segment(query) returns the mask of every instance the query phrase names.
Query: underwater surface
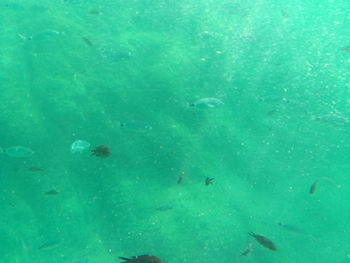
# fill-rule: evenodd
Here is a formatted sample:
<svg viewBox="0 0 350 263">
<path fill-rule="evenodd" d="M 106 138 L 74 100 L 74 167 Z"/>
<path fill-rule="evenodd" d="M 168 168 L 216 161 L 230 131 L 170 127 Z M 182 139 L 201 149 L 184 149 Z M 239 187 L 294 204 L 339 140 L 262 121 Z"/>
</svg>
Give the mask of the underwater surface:
<svg viewBox="0 0 350 263">
<path fill-rule="evenodd" d="M 0 263 L 113 263 L 118 262 L 141 263 L 212 263 L 257 262 L 261 263 L 300 262 L 337 263 L 350 262 L 350 28 L 350 2 L 346 0 L 303 1 L 247 0 L 127 0 L 5 0 L 0 3 L 1 16 L 0 105 Z"/>
</svg>

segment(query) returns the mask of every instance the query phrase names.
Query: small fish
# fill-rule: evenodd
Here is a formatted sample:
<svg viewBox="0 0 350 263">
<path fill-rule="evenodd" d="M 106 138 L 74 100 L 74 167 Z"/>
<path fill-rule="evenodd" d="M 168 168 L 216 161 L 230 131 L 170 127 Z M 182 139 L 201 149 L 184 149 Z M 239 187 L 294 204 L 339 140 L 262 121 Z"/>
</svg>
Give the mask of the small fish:
<svg viewBox="0 0 350 263">
<path fill-rule="evenodd" d="M 315 181 L 311 186 L 309 190 L 309 194 L 311 194 L 315 193 L 316 190 L 319 182 L 322 180 L 326 181 L 330 183 L 336 187 L 337 188 L 341 188 L 341 185 L 338 184 L 333 180 L 327 177 L 321 177 Z"/>
<path fill-rule="evenodd" d="M 166 211 L 174 209 L 173 208 L 173 206 L 169 205 L 163 205 L 165 206 L 161 206 L 155 209 L 158 211 Z"/>
<path fill-rule="evenodd" d="M 340 49 L 343 51 L 346 52 L 350 52 L 350 46 L 346 46 Z"/>
<path fill-rule="evenodd" d="M 284 224 L 280 222 L 276 223 L 281 227 L 288 231 L 289 232 L 295 233 L 298 234 L 305 234 L 305 231 L 304 231 L 298 227 L 293 225 L 288 224 Z"/>
<path fill-rule="evenodd" d="M 127 263 L 125 262 L 134 263 L 147 263 L 145 262 L 152 263 L 163 263 L 163 261 L 159 258 L 155 256 L 149 255 L 140 255 L 138 256 L 132 256 L 131 258 L 121 257 L 117 257 L 122 260 L 124 260 L 120 263 Z"/>
<path fill-rule="evenodd" d="M 291 102 L 289 100 L 289 99 L 283 96 L 279 95 L 265 95 L 257 97 L 257 101 L 262 103 L 275 104 L 283 103 L 283 104 Z"/>
<path fill-rule="evenodd" d="M 37 248 L 40 250 L 47 250 L 55 248 L 61 243 L 61 240 L 51 240 L 53 241 L 48 241 L 43 244 L 39 247 Z"/>
<path fill-rule="evenodd" d="M 102 58 L 107 60 L 111 62 L 118 62 L 130 59 L 132 57 L 132 53 L 128 50 L 108 47 L 102 47 L 98 48 L 99 53 Z"/>
<path fill-rule="evenodd" d="M 92 47 L 93 45 L 94 44 L 90 41 L 91 40 L 86 37 L 82 37 L 83 40 L 87 45 Z"/>
<path fill-rule="evenodd" d="M 42 169 L 44 168 L 40 167 L 32 166 L 34 167 L 31 167 L 30 166 L 29 171 L 34 172 L 40 172 L 44 170 Z"/>
<path fill-rule="evenodd" d="M 178 177 L 177 184 L 181 184 L 185 175 L 185 172 L 181 172 L 180 176 Z"/>
<path fill-rule="evenodd" d="M 110 151 L 109 147 L 102 145 L 99 146 L 95 148 L 96 149 L 91 150 L 91 156 L 94 156 L 102 158 L 106 158 L 110 156 L 111 154 L 111 149 Z"/>
<path fill-rule="evenodd" d="M 53 37 L 61 34 L 61 32 L 54 30 L 50 29 L 46 29 L 46 30 L 41 31 L 33 35 L 29 36 L 24 35 L 20 33 L 17 34 L 21 39 L 26 41 L 29 40 L 42 40 L 49 39 Z"/>
<path fill-rule="evenodd" d="M 276 251 L 277 249 L 274 243 L 269 239 L 263 236 L 255 234 L 256 233 L 251 232 L 247 233 L 258 241 L 257 242 L 261 244 L 263 246 L 273 251 Z"/>
<path fill-rule="evenodd" d="M 89 14 L 95 15 L 99 15 L 100 13 L 101 12 L 97 9 L 92 9 L 94 10 L 89 11 Z"/>
<path fill-rule="evenodd" d="M 120 127 L 126 128 L 134 130 L 144 131 L 148 130 L 152 130 L 152 126 L 147 123 L 141 121 L 137 121 L 131 120 L 133 121 L 122 122 L 120 123 Z"/>
<path fill-rule="evenodd" d="M 194 107 L 213 108 L 220 106 L 224 104 L 222 100 L 217 98 L 202 98 L 190 104 L 190 106 Z"/>
<path fill-rule="evenodd" d="M 44 193 L 47 195 L 58 195 L 59 193 L 60 192 L 54 189 L 46 192 Z"/>
<path fill-rule="evenodd" d="M 249 243 L 246 248 L 241 254 L 241 256 L 247 256 L 252 250 L 252 243 Z"/>
<path fill-rule="evenodd" d="M 267 112 L 267 116 L 271 116 L 276 114 L 277 113 L 277 109 L 272 109 L 274 110 L 271 110 Z"/>
<path fill-rule="evenodd" d="M 316 190 L 318 182 L 318 180 L 316 180 L 311 186 L 309 190 L 309 194 L 313 194 Z"/>
<path fill-rule="evenodd" d="M 17 35 L 23 40 L 32 40 L 33 38 L 33 36 L 26 36 L 22 34 L 18 33 Z"/>
<path fill-rule="evenodd" d="M 327 114 L 321 115 L 311 116 L 311 119 L 317 121 L 319 121 L 323 123 L 339 127 L 343 127 L 349 125 L 350 123 L 350 122 L 349 118 L 345 116 L 340 113 L 336 112 L 332 112 Z"/>
<path fill-rule="evenodd" d="M 213 182 L 214 178 L 210 178 L 208 176 L 205 180 L 205 185 L 208 186 L 211 184 L 213 184 Z"/>
</svg>

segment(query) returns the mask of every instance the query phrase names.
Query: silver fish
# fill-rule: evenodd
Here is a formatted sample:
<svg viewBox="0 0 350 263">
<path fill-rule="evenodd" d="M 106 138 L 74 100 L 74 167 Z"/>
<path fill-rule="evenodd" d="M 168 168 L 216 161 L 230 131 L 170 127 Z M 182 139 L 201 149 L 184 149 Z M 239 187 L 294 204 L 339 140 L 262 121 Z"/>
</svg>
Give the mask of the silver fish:
<svg viewBox="0 0 350 263">
<path fill-rule="evenodd" d="M 331 125 L 338 126 L 345 126 L 349 124 L 350 122 L 349 118 L 339 113 L 333 112 L 330 113 L 322 115 L 312 116 L 313 121 L 314 120 L 323 122 Z"/>
</svg>

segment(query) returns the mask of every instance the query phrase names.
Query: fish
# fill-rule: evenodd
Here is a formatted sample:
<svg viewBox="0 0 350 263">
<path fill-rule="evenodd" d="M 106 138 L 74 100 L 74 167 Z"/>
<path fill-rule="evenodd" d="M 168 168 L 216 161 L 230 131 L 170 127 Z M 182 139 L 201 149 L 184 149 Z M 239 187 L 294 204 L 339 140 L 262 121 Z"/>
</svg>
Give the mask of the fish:
<svg viewBox="0 0 350 263">
<path fill-rule="evenodd" d="M 241 256 L 247 256 L 252 250 L 252 243 L 249 243 L 246 248 L 241 254 Z"/>
<path fill-rule="evenodd" d="M 97 157 L 106 158 L 110 156 L 111 155 L 111 151 L 108 146 L 103 145 L 101 145 L 95 148 L 96 149 L 91 150 L 91 156 L 93 156 L 93 155 Z"/>
<path fill-rule="evenodd" d="M 310 186 L 309 190 L 309 194 L 314 194 L 314 193 L 316 190 L 318 182 L 318 180 L 317 180 Z"/>
<path fill-rule="evenodd" d="M 266 248 L 267 248 L 273 251 L 276 251 L 277 249 L 276 245 L 269 239 L 263 236 L 255 234 L 256 233 L 251 232 L 247 233 L 254 238 L 256 239 L 256 241 Z"/>
<path fill-rule="evenodd" d="M 330 178 L 326 177 L 321 177 L 319 178 L 310 186 L 309 190 L 309 194 L 311 194 L 315 193 L 316 190 L 319 182 L 322 180 L 326 181 L 330 183 L 336 187 L 337 188 L 341 188 L 341 185 L 337 184 L 335 181 Z"/>
<path fill-rule="evenodd" d="M 61 240 L 50 240 L 52 241 L 48 241 L 44 243 L 40 246 L 37 248 L 40 250 L 46 250 L 55 248 L 59 245 L 61 244 Z"/>
<path fill-rule="evenodd" d="M 298 234 L 305 234 L 305 231 L 304 231 L 298 227 L 293 225 L 288 224 L 284 224 L 280 222 L 276 223 L 281 227 L 288 231 L 289 232 L 295 233 Z"/>
<path fill-rule="evenodd" d="M 159 258 L 155 256 L 149 255 L 142 255 L 138 256 L 134 256 L 131 258 L 121 257 L 117 257 L 122 260 L 124 260 L 120 263 L 127 263 L 125 262 L 134 263 L 163 263 L 163 261 Z"/>
<path fill-rule="evenodd" d="M 265 95 L 257 97 L 257 101 L 263 103 L 271 103 L 269 104 L 276 103 L 288 103 L 290 102 L 289 98 L 285 97 L 281 95 Z"/>
<path fill-rule="evenodd" d="M 59 194 L 59 191 L 58 191 L 54 189 L 51 190 L 44 193 L 47 195 L 55 195 Z"/>
<path fill-rule="evenodd" d="M 100 13 L 100 10 L 96 9 L 93 9 L 89 11 L 88 14 L 97 15 L 101 14 Z"/>
<path fill-rule="evenodd" d="M 162 206 L 159 207 L 155 209 L 158 211 L 166 211 L 174 209 L 173 208 L 173 206 L 169 205 L 164 205 Z"/>
<path fill-rule="evenodd" d="M 44 170 L 42 169 L 44 168 L 40 167 L 32 166 L 34 167 L 31 167 L 30 166 L 29 171 L 34 172 L 40 172 Z"/>
<path fill-rule="evenodd" d="M 346 46 L 340 49 L 343 51 L 346 52 L 350 52 L 350 46 Z"/>
<path fill-rule="evenodd" d="M 313 120 L 323 122 L 323 123 L 335 126 L 340 127 L 348 126 L 350 123 L 350 121 L 348 117 L 341 114 L 342 113 L 335 112 L 331 112 L 331 113 L 320 115 L 312 115 L 311 118 Z"/>
<path fill-rule="evenodd" d="M 101 46 L 103 47 L 98 48 L 99 53 L 102 58 L 111 62 L 118 62 L 130 59 L 132 57 L 132 53 L 128 50 L 125 49 L 121 49 L 108 47 Z"/>
<path fill-rule="evenodd" d="M 140 121 L 136 121 L 132 120 L 130 121 L 122 122 L 120 123 L 120 127 L 126 128 L 128 129 L 141 131 L 152 130 L 152 126 L 150 124 Z"/>
<path fill-rule="evenodd" d="M 33 36 L 26 36 L 20 33 L 16 34 L 23 40 L 32 40 L 33 38 Z"/>
<path fill-rule="evenodd" d="M 181 184 L 185 175 L 185 172 L 181 172 L 180 176 L 178 177 L 177 184 Z"/>
<path fill-rule="evenodd" d="M 47 40 L 62 34 L 61 32 L 54 30 L 50 29 L 46 29 L 46 30 L 41 31 L 33 35 L 27 36 L 20 33 L 17 34 L 21 39 L 26 41 L 29 40 Z"/>
<path fill-rule="evenodd" d="M 202 98 L 190 104 L 190 106 L 194 107 L 207 108 L 214 108 L 223 105 L 224 103 L 221 99 L 215 98 Z"/>
<path fill-rule="evenodd" d="M 278 112 L 277 109 L 272 109 L 274 110 L 271 110 L 267 112 L 267 116 L 271 116 L 277 113 Z"/>
<path fill-rule="evenodd" d="M 83 40 L 87 45 L 92 47 L 93 45 L 94 44 L 90 41 L 91 40 L 86 37 L 82 37 Z"/>
<path fill-rule="evenodd" d="M 205 185 L 207 186 L 211 184 L 213 184 L 213 182 L 214 178 L 210 178 L 208 176 L 205 180 Z"/>
</svg>

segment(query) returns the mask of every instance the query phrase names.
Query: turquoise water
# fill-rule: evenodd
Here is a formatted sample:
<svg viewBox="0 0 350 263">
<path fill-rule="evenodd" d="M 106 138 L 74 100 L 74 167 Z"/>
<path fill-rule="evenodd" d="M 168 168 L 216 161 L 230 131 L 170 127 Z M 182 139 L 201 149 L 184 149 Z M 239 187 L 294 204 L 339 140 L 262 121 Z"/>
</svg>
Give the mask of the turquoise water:
<svg viewBox="0 0 350 263">
<path fill-rule="evenodd" d="M 349 18 L 350 3 L 344 0 L 308 1 L 231 1 L 93 0 L 15 1 L 5 0 L 0 3 L 2 32 L 0 41 L 1 63 L 0 145 L 4 151 L 0 156 L 0 263 L 79 263 L 118 262 L 118 256 L 127 257 L 146 254 L 158 256 L 166 263 L 303 262 L 333 263 L 350 261 L 349 215 L 350 207 L 349 180 L 350 80 L 349 75 L 350 49 Z M 277 251 L 273 251 L 258 243 L 248 232 L 264 236 L 275 244 Z M 90 155 L 90 151 L 101 145 L 108 146 L 111 156 Z M 70 145 L 77 140 L 87 141 L 92 147 L 74 152 Z M 245 256 L 240 256 L 250 243 L 253 250 Z M 207 178 L 215 178 L 209 186 L 205 184 Z M 312 194 L 308 192 L 313 184 L 315 188 Z"/>
</svg>

